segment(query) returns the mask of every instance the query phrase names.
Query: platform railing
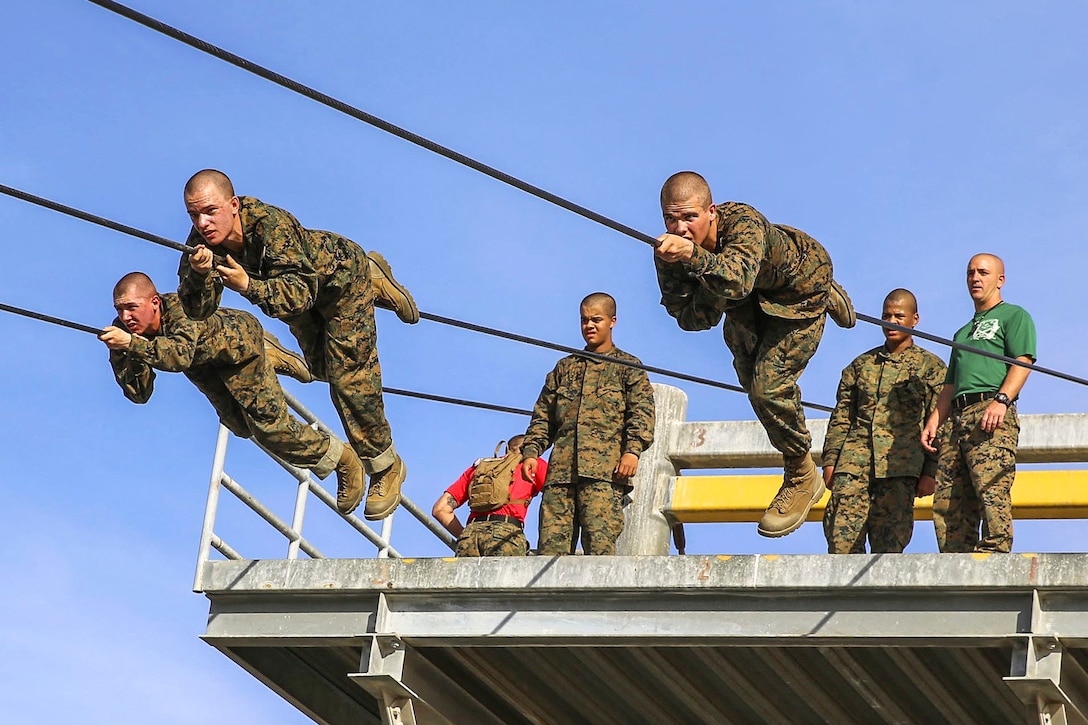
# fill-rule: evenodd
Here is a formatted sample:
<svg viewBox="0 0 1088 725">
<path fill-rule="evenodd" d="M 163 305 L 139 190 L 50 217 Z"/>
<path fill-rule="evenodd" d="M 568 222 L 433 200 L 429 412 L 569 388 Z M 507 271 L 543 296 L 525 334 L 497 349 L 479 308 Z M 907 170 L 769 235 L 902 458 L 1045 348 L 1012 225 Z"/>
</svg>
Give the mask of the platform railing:
<svg viewBox="0 0 1088 725">
<path fill-rule="evenodd" d="M 760 424 L 755 421 L 686 422 L 687 397 L 683 390 L 654 383 L 656 418 L 655 442 L 642 454 L 630 505 L 625 508 L 625 529 L 616 546 L 620 555 L 669 555 L 674 525 L 688 523 L 756 521 L 773 496 L 780 478 L 781 456 L 771 446 Z M 214 456 L 193 590 L 202 591 L 206 564 L 213 548 L 229 560 L 245 557 L 218 534 L 215 527 L 220 493 L 225 488 L 287 539 L 286 559 L 297 559 L 300 551 L 311 558 L 324 558 L 321 552 L 303 533 L 307 504 L 311 494 L 335 512 L 335 496 L 310 474 L 270 454 L 298 483 L 290 524 L 279 518 L 224 470 L 229 433 L 221 426 Z M 1088 470 L 1025 471 L 1019 475 L 1012 492 L 1015 518 L 1088 518 Z M 1022 415 L 1018 463 L 1088 463 L 1088 414 L 1060 414 L 1056 415 Z M 383 519 L 379 533 L 354 514 L 340 517 L 376 548 L 376 558 L 402 557 L 392 543 L 394 515 Z M 453 551 L 457 541 L 424 510 L 403 494 L 400 506 Z M 682 475 L 685 470 L 778 468 L 774 475 Z M 335 436 L 334 432 L 289 393 L 284 393 L 290 406 L 307 424 Z M 813 453 L 819 463 L 827 419 L 808 421 L 813 438 Z M 927 518 L 931 515 L 923 501 L 916 510 L 916 518 Z M 822 514 L 822 504 L 815 505 L 809 519 L 814 521 Z"/>
<path fill-rule="evenodd" d="M 642 455 L 632 503 L 626 510 L 626 528 L 617 545 L 617 553 L 628 555 L 664 555 L 670 552 L 670 531 L 675 524 L 742 522 L 757 522 L 780 485 L 782 460 L 757 421 L 685 421 L 687 396 L 678 388 L 654 384 L 657 413 L 655 444 Z M 1088 519 L 1088 469 L 1071 470 L 1019 470 L 1012 491 L 1013 514 L 1015 519 Z M 1033 464 L 1082 464 L 1088 461 L 1088 414 L 1021 414 L 1017 466 Z M 828 420 L 808 420 L 813 456 L 819 465 Z M 776 469 L 768 475 L 729 474 L 721 475 L 698 475 L 701 469 L 757 469 Z M 915 520 L 931 519 L 931 499 L 918 499 Z M 824 503 L 815 504 L 808 520 L 820 520 Z"/>
<path fill-rule="evenodd" d="M 282 535 L 287 541 L 286 559 L 298 559 L 300 551 L 312 559 L 325 558 L 321 551 L 303 535 L 307 505 L 311 494 L 332 510 L 352 528 L 377 548 L 377 558 L 401 558 L 401 553 L 391 544 L 395 512 L 381 521 L 381 533 L 375 532 L 365 521 L 354 514 L 342 515 L 336 510 L 336 497 L 306 470 L 293 466 L 258 444 L 276 462 L 298 482 L 289 525 L 226 472 L 227 448 L 230 434 L 227 428 L 220 425 L 214 454 L 204 518 L 199 544 L 197 565 L 193 588 L 195 592 L 203 592 L 205 572 L 213 549 L 228 559 L 241 560 L 246 558 L 216 531 L 220 494 L 225 489 Z M 456 540 L 411 499 L 402 494 L 400 506 L 422 524 L 452 550 Z M 300 417 L 313 427 L 334 436 L 334 432 L 293 396 L 285 392 L 286 401 Z"/>
</svg>

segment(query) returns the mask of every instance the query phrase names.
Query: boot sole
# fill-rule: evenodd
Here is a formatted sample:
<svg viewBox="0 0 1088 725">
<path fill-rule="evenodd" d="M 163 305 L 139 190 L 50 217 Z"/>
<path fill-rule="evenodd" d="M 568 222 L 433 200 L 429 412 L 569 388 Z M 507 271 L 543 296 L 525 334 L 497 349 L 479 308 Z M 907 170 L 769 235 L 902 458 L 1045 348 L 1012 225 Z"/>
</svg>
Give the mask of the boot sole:
<svg viewBox="0 0 1088 725">
<path fill-rule="evenodd" d="M 404 477 L 401 481 L 397 492 L 390 505 L 380 511 L 367 513 L 364 510 L 364 517 L 366 520 L 375 521 L 384 519 L 394 512 L 401 502 L 401 489 L 406 479 L 406 464 L 403 463 L 403 459 L 400 459 L 401 466 L 404 466 Z"/>
<path fill-rule="evenodd" d="M 343 516 L 347 516 L 353 513 L 364 500 L 364 496 L 360 494 L 359 500 L 354 503 L 348 510 L 344 511 L 337 507 L 337 509 Z"/>
<path fill-rule="evenodd" d="M 374 521 L 381 520 L 387 517 L 394 512 L 399 505 L 401 497 L 399 492 L 391 506 L 381 512 L 368 513 L 364 513 L 364 518 L 367 520 Z"/>
<path fill-rule="evenodd" d="M 375 251 L 371 251 L 366 254 L 379 268 L 390 284 L 396 289 L 398 293 L 405 297 L 409 304 L 410 308 L 409 317 L 405 317 L 401 315 L 399 310 L 394 309 L 400 319 L 407 324 L 416 324 L 419 320 L 418 308 L 410 292 L 399 283 L 393 276 L 390 265 L 380 253 Z"/>
<path fill-rule="evenodd" d="M 788 528 L 777 531 L 768 531 L 757 526 L 757 532 L 762 536 L 769 538 L 779 538 L 788 535 L 797 529 L 805 522 L 812 507 L 816 503 L 822 498 L 827 489 L 822 480 L 823 479 L 817 479 L 818 487 L 817 492 L 811 499 L 806 506 L 803 514 L 799 517 L 797 522 Z"/>
<path fill-rule="evenodd" d="M 856 314 L 853 304 L 849 296 L 841 285 L 832 279 L 830 294 L 839 294 L 845 302 L 849 317 L 845 320 L 841 320 L 835 315 L 831 314 L 830 307 L 828 314 L 839 327 L 846 329 L 850 329 L 856 326 L 857 321 Z"/>
</svg>

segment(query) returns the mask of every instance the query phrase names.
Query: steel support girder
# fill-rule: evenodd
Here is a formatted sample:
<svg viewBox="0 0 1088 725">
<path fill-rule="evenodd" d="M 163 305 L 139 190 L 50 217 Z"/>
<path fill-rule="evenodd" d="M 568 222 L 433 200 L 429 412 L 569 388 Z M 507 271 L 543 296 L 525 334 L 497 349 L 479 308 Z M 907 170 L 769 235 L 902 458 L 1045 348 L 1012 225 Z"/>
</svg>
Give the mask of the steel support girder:
<svg viewBox="0 0 1088 725">
<path fill-rule="evenodd" d="M 453 725 L 464 722 L 478 723 L 482 725 L 503 725 L 501 721 L 469 693 L 396 635 L 388 634 L 369 635 L 362 649 L 360 671 L 347 675 L 351 680 L 365 689 L 376 698 L 382 711 L 383 725 Z"/>
<path fill-rule="evenodd" d="M 1017 641 L 1013 656 L 1012 674 L 1003 679 L 1024 704 L 1036 710 L 1041 725 L 1088 725 L 1088 674 L 1062 646 L 1057 637 L 1028 635 Z"/>
<path fill-rule="evenodd" d="M 380 706 L 383 725 L 417 725 L 414 704 L 419 696 L 402 682 L 405 653 L 405 645 L 397 636 L 374 635 L 369 638 L 362 650 L 361 672 L 349 674 L 350 678 L 376 698 Z"/>
<path fill-rule="evenodd" d="M 1018 637 L 1014 644 L 1010 676 L 1004 678 L 1005 682 L 1029 709 L 1034 709 L 1040 725 L 1088 725 L 1088 674 L 1062 644 L 1058 636 L 1047 633 L 1037 633 L 1048 628 L 1047 613 L 1039 592 L 1034 592 L 1033 597 L 1031 623 L 1031 633 Z"/>
</svg>

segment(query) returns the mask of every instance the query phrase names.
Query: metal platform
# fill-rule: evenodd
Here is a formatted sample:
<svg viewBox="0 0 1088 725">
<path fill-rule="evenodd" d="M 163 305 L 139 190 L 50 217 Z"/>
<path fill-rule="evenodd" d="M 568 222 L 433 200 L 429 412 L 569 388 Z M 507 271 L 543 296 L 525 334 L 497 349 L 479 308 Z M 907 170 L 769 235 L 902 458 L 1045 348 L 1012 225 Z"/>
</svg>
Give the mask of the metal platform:
<svg viewBox="0 0 1088 725">
<path fill-rule="evenodd" d="M 846 723 L 1041 723 L 1039 712 L 1054 712 L 1052 722 L 1083 723 L 1088 697 L 1088 555 L 996 555 L 584 557 L 460 560 L 447 559 L 212 562 L 205 576 L 211 611 L 205 639 L 319 722 L 340 725 L 383 722 L 412 723 Z"/>
<path fill-rule="evenodd" d="M 684 497 L 682 469 L 775 466 L 775 453 L 749 422 L 685 422 L 686 397 L 676 389 L 656 384 L 658 440 L 642 457 L 617 557 L 416 559 L 392 546 L 393 516 L 382 521 L 380 534 L 354 515 L 342 522 L 375 546 L 375 559 L 325 559 L 311 530 L 303 535 L 306 507 L 313 497 L 334 510 L 335 498 L 306 472 L 281 463 L 298 483 L 290 515 L 277 515 L 226 473 L 226 429 L 217 442 L 194 587 L 211 601 L 206 640 L 320 724 L 365 723 L 539 724 L 848 723 L 1088 724 L 1088 554 L 772 556 L 669 556 L 670 526 L 680 520 L 727 520 L 742 508 L 736 484 L 719 486 L 722 496 Z M 1088 459 L 1088 416 L 1022 416 L 1022 453 L 1033 462 L 1077 463 Z M 220 535 L 216 507 L 224 489 L 247 505 L 287 539 L 285 559 L 251 561 Z M 1083 515 L 1082 494 L 1062 499 L 1033 484 L 1029 501 L 1046 503 L 1048 515 Z M 453 541 L 421 508 L 405 498 L 401 508 L 427 525 L 448 547 Z M 817 450 L 826 421 L 810 421 Z M 315 426 L 323 425 L 291 397 L 294 409 Z"/>
</svg>

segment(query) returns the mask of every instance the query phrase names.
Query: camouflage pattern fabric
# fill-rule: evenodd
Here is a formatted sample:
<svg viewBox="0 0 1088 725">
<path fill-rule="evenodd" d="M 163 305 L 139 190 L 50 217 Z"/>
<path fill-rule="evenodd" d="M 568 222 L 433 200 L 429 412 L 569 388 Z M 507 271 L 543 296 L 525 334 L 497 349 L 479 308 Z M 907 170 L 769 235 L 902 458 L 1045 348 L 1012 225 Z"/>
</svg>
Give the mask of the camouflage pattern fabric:
<svg viewBox="0 0 1088 725">
<path fill-rule="evenodd" d="M 696 247 L 691 261 L 670 263 L 654 257 L 663 304 L 684 330 L 704 330 L 714 327 L 724 313 L 752 296 L 768 316 L 789 319 L 811 319 L 822 316 L 826 310 L 833 271 L 829 254 L 816 240 L 804 232 L 788 226 L 771 224 L 760 212 L 746 204 L 735 202 L 717 203 L 718 235 L 715 251 Z"/>
<path fill-rule="evenodd" d="M 457 542 L 455 553 L 457 557 L 507 556 L 525 556 L 528 552 L 528 545 L 522 527 L 509 522 L 495 521 L 470 521 L 465 527 Z"/>
<path fill-rule="evenodd" d="M 614 555 L 617 540 L 624 527 L 623 504 L 627 489 L 622 483 L 581 478 L 575 483 L 550 483 L 544 487 L 541 506 L 540 555 L 561 555 L 574 553 L 576 524 L 580 525 L 583 553 L 587 555 Z"/>
<path fill-rule="evenodd" d="M 933 411 L 943 386 L 946 367 L 937 356 L 915 345 L 891 355 L 882 345 L 858 356 L 843 371 L 838 388 L 836 405 L 829 421 L 823 449 L 823 465 L 835 466 L 835 473 L 880 479 L 907 476 L 917 479 L 921 475 L 936 476 L 937 456 L 925 451 L 920 442 L 921 431 L 929 414 Z"/>
<path fill-rule="evenodd" d="M 655 419 L 653 392 L 645 371 L 600 360 L 571 355 L 562 359 L 548 375 L 535 406 L 521 451 L 524 458 L 538 457 L 550 446 L 554 445 L 550 459 L 546 485 L 556 482 L 569 482 L 583 478 L 610 481 L 622 455 L 628 453 L 638 456 L 652 443 Z M 614 347 L 606 356 L 637 363 L 639 359 Z"/>
<path fill-rule="evenodd" d="M 238 437 L 255 439 L 289 463 L 304 468 L 313 468 L 329 449 L 329 437 L 301 423 L 291 416 L 278 380 L 264 354 L 262 329 L 255 317 L 240 310 L 221 309 L 202 322 L 187 318 L 176 295 L 165 293 L 162 297 L 162 324 L 160 334 L 147 338 L 135 335 L 128 351 L 110 351 L 110 364 L 126 397 L 136 403 L 145 403 L 154 392 L 155 369 L 170 372 L 183 372 L 210 401 L 223 424 Z M 124 328 L 119 319 L 113 325 Z"/>
<path fill-rule="evenodd" d="M 772 445 L 786 457 L 806 456 L 811 448 L 811 436 L 806 426 L 800 391 L 797 381 L 817 349 L 825 326 L 825 317 L 803 320 L 770 317 L 750 302 L 729 312 L 723 330 L 727 345 L 734 354 L 734 366 L 740 385 L 747 393 L 754 412 L 762 424 Z"/>
<path fill-rule="evenodd" d="M 864 553 L 867 539 L 872 553 L 900 553 L 908 545 L 913 532 L 914 491 L 919 475 L 936 475 L 936 455 L 927 453 L 920 443 L 920 432 L 929 413 L 933 410 L 943 384 L 945 364 L 933 354 L 913 345 L 893 355 L 882 345 L 858 356 L 843 370 L 838 389 L 836 406 L 828 425 L 823 452 L 823 465 L 835 467 L 830 499 L 823 520 L 829 553 Z"/>
<path fill-rule="evenodd" d="M 870 478 L 868 473 L 857 475 L 836 472 L 832 480 L 831 495 L 824 514 L 823 525 L 829 553 L 834 554 L 866 553 L 865 545 L 868 540 L 871 553 L 901 553 L 909 543 L 913 532 L 913 510 L 917 477 Z"/>
<path fill-rule="evenodd" d="M 833 270 L 828 252 L 810 235 L 786 225 L 774 225 L 751 206 L 735 202 L 718 203 L 718 239 L 714 252 L 697 246 L 690 262 L 666 262 L 655 256 L 661 303 L 682 329 L 691 331 L 711 329 L 726 315 L 723 337 L 734 357 L 734 368 L 773 446 L 787 456 L 807 455 L 812 442 L 806 427 L 797 380 L 816 350 L 822 335 Z"/>
<path fill-rule="evenodd" d="M 981 419 L 990 402 L 985 400 L 953 413 L 950 434 L 940 447 L 936 490 L 934 495 L 933 518 L 940 552 L 1011 552 L 1013 536 L 1012 523 L 1011 487 L 1014 481 L 1019 429 L 1019 422 L 1015 405 L 1009 406 L 1001 425 L 990 434 L 980 428 Z"/>
<path fill-rule="evenodd" d="M 392 444 L 391 431 L 384 412 L 373 309 L 375 295 L 370 282 L 368 261 L 362 248 L 349 239 L 330 232 L 305 229 L 290 213 L 250 197 L 240 197 L 244 249 L 233 257 L 251 277 L 244 296 L 270 316 L 285 320 L 296 338 L 315 377 L 329 382 L 330 394 L 354 450 L 366 461 L 380 454 Z M 185 254 L 179 268 L 179 296 L 186 312 L 195 319 L 204 319 L 218 308 L 224 286 L 215 274 L 201 275 L 192 269 Z M 186 243 L 201 244 L 204 238 L 193 228 Z"/>
</svg>

